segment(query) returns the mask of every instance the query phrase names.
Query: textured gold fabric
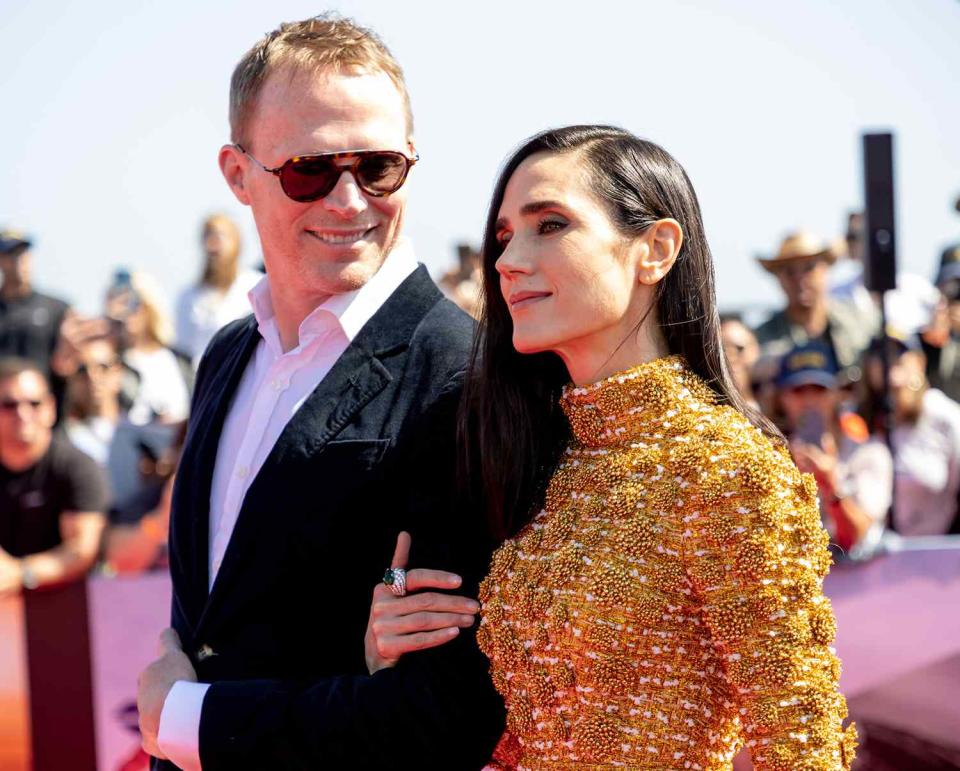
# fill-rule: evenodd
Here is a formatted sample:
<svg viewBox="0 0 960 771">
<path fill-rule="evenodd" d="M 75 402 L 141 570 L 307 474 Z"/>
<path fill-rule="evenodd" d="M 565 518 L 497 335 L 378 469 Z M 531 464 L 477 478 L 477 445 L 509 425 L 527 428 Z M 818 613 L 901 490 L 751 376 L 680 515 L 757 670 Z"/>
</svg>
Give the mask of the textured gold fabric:
<svg viewBox="0 0 960 771">
<path fill-rule="evenodd" d="M 715 394 L 676 356 L 653 361 L 587 388 L 567 388 L 561 402 L 575 435 L 550 482 L 543 511 L 494 554 L 490 573 L 481 586 L 482 620 L 478 636 L 508 710 L 507 731 L 495 757 L 505 769 L 587 769 L 616 766 L 637 769 L 730 770 L 734 755 L 746 742 L 758 771 L 816 771 L 849 769 L 856 741 L 855 726 L 842 727 L 847 705 L 836 689 L 841 665 L 831 647 L 837 628 L 829 601 L 822 595 L 822 580 L 831 563 L 811 475 L 800 475 L 786 450 L 778 448 L 734 409 L 717 404 Z"/>
</svg>

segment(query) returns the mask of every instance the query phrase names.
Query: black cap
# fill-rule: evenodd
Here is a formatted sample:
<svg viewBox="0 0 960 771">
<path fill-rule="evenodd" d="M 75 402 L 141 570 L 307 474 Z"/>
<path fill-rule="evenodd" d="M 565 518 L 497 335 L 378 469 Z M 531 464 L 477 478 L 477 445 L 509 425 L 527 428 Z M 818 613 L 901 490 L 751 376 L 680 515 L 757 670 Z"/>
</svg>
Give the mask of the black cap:
<svg viewBox="0 0 960 771">
<path fill-rule="evenodd" d="M 32 240 L 24 234 L 13 230 L 5 229 L 0 231 L 0 254 L 7 254 L 28 248 L 32 245 Z"/>
<path fill-rule="evenodd" d="M 868 354 L 879 354 L 885 341 L 888 343 L 888 350 L 898 355 L 910 351 L 923 351 L 923 344 L 918 334 L 906 333 L 894 327 L 888 325 L 886 331 L 886 336 L 873 338 L 868 348 Z"/>
</svg>

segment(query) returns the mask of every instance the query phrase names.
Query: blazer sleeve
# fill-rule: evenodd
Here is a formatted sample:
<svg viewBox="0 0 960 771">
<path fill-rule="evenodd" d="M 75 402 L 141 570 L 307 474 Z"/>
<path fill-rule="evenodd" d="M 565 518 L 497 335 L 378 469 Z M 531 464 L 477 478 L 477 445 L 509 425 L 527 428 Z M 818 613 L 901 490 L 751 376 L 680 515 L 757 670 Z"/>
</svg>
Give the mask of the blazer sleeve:
<svg viewBox="0 0 960 771">
<path fill-rule="evenodd" d="M 308 683 L 272 680 L 216 682 L 207 691 L 200 720 L 200 755 L 204 771 L 223 769 L 365 769 L 369 768 L 480 769 L 488 761 L 504 727 L 504 707 L 489 678 L 487 660 L 477 648 L 473 630 L 466 630 L 445 646 L 405 656 L 395 668 L 383 670 L 372 676 L 336 676 Z M 473 593 L 493 547 L 480 524 L 482 516 L 456 500 L 454 424 L 460 390 L 459 379 L 447 385 L 420 419 L 412 442 L 394 450 L 399 459 L 385 488 L 382 503 L 396 513 L 397 523 L 409 523 L 414 539 L 413 564 L 456 570 L 465 577 L 464 590 Z"/>
</svg>

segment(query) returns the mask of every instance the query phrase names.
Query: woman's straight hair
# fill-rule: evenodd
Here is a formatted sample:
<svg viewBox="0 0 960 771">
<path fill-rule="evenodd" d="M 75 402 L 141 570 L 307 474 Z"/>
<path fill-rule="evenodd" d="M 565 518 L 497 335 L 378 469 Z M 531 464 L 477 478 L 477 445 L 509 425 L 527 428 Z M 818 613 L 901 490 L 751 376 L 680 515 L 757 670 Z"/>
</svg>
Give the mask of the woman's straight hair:
<svg viewBox="0 0 960 771">
<path fill-rule="evenodd" d="M 512 345 L 512 319 L 501 293 L 495 264 L 503 249 L 496 239 L 496 224 L 507 184 L 520 164 L 535 153 L 578 153 L 588 173 L 592 188 L 625 238 L 635 237 L 661 218 L 677 219 L 685 237 L 673 269 L 656 285 L 654 306 L 670 354 L 682 355 L 690 368 L 716 392 L 719 401 L 737 409 L 766 434 L 782 442 L 781 433 L 762 415 L 749 407 L 734 386 L 721 345 L 719 316 L 716 305 L 714 268 L 696 195 L 683 167 L 661 147 L 614 126 L 578 125 L 544 131 L 525 142 L 507 161 L 494 188 L 481 249 L 483 279 L 480 330 L 475 339 L 460 415 L 461 473 L 471 495 L 482 497 L 493 534 L 500 540 L 517 532 L 541 504 L 545 486 L 570 436 L 558 399 L 570 376 L 560 358 L 553 353 L 519 354 Z"/>
</svg>

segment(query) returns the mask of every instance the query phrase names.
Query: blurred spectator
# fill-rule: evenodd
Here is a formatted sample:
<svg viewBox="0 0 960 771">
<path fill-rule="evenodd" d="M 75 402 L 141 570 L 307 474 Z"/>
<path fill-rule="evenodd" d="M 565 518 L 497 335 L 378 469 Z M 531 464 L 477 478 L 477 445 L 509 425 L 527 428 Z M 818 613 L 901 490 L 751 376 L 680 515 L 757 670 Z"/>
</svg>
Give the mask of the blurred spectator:
<svg viewBox="0 0 960 771">
<path fill-rule="evenodd" d="M 845 239 L 846 246 L 844 250 L 837 249 L 838 259 L 830 272 L 830 296 L 839 301 L 851 304 L 866 318 L 874 318 L 876 314 L 876 303 L 864 284 L 865 230 L 865 215 L 859 211 L 848 212 Z"/>
<path fill-rule="evenodd" d="M 165 565 L 171 500 L 175 471 L 186 432 L 186 424 L 182 424 L 172 445 L 158 460 L 152 461 L 146 457 L 141 459 L 140 467 L 143 477 L 143 483 L 137 494 L 113 507 L 110 512 L 110 523 L 105 544 L 105 558 L 109 567 L 118 573 L 136 573 Z"/>
<path fill-rule="evenodd" d="M 926 377 L 926 361 L 919 339 L 914 335 L 905 336 L 891 332 L 886 339 L 890 364 L 889 381 L 893 410 L 893 445 L 895 453 L 896 492 L 893 525 L 902 535 L 933 535 L 960 531 L 957 517 L 960 488 L 960 406 L 940 391 L 930 387 Z M 877 425 L 883 401 L 883 378 L 880 343 L 871 347 L 865 362 L 863 414 L 871 425 Z"/>
<path fill-rule="evenodd" d="M 176 316 L 176 347 L 191 358 L 195 367 L 215 332 L 228 323 L 252 312 L 247 293 L 263 276 L 261 272 L 239 267 L 241 244 L 239 228 L 231 219 L 221 214 L 213 214 L 203 222 L 201 243 L 204 253 L 203 271 L 199 282 L 182 293 L 177 303 Z"/>
<path fill-rule="evenodd" d="M 53 359 L 61 326 L 68 308 L 62 300 L 36 292 L 32 286 L 32 256 L 30 252 L 32 242 L 29 237 L 9 230 L 0 231 L 0 273 L 2 277 L 0 288 L 0 357 L 15 356 L 33 361 L 40 369 L 45 378 L 50 378 L 52 373 L 60 374 Z M 54 383 L 58 398 L 62 390 L 61 383 Z"/>
<path fill-rule="evenodd" d="M 922 341 L 927 360 L 927 376 L 931 385 L 940 390 L 955 401 L 960 401 L 960 245 L 946 249 L 942 255 L 937 277 L 937 285 L 942 297 L 931 322 L 922 334 Z"/>
<path fill-rule="evenodd" d="M 742 396 L 751 407 L 760 411 L 760 406 L 754 392 L 753 377 L 753 369 L 759 358 L 759 346 L 753 333 L 736 314 L 721 317 L 721 338 L 724 351 L 735 385 Z"/>
<path fill-rule="evenodd" d="M 117 426 L 108 456 L 109 475 L 115 506 L 122 508 L 142 494 L 143 478 L 142 463 L 155 464 L 170 447 L 189 410 L 189 381 L 193 373 L 189 359 L 179 356 L 167 346 L 171 336 L 171 324 L 161 305 L 159 291 L 148 276 L 118 271 L 107 295 L 107 316 L 114 321 L 119 331 L 121 356 L 127 376 L 121 390 L 122 417 Z"/>
<path fill-rule="evenodd" d="M 777 361 L 790 349 L 811 342 L 819 342 L 828 349 L 847 380 L 859 380 L 859 359 L 868 345 L 877 319 L 867 317 L 852 304 L 832 299 L 828 293 L 829 267 L 836 262 L 839 250 L 810 233 L 798 232 L 784 238 L 776 255 L 771 258 L 757 258 L 762 267 L 776 277 L 786 297 L 786 308 L 775 313 L 755 330 L 763 359 Z"/>
<path fill-rule="evenodd" d="M 67 415 L 64 425 L 67 436 L 74 445 L 95 460 L 102 466 L 106 466 L 110 446 L 121 416 L 119 396 L 123 374 L 116 338 L 112 336 L 101 336 L 84 341 L 77 353 L 79 362 L 76 371 L 68 380 L 67 393 Z"/>
<path fill-rule="evenodd" d="M 482 278 L 479 254 L 470 244 L 457 244 L 458 266 L 449 271 L 440 278 L 438 284 L 447 296 L 464 311 L 475 318 L 479 315 L 480 310 Z"/>
<path fill-rule="evenodd" d="M 112 286 L 107 290 L 106 315 L 119 326 L 123 362 L 138 376 L 127 412 L 131 424 L 143 425 L 153 422 L 176 424 L 186 419 L 189 407 L 189 366 L 169 347 L 172 337 L 172 325 L 162 303 L 160 290 L 153 279 L 142 273 L 131 274 L 124 270 L 118 270 Z"/>
<path fill-rule="evenodd" d="M 842 412 L 838 384 L 838 369 L 831 351 L 822 342 L 811 342 L 790 351 L 783 358 L 777 384 L 792 455 L 801 471 L 812 473 L 818 485 L 820 506 L 825 525 L 833 540 L 853 556 L 867 556 L 875 549 L 881 538 L 892 495 L 893 481 L 893 463 L 885 443 L 870 437 L 866 422 L 858 414 Z"/>
<path fill-rule="evenodd" d="M 87 572 L 97 557 L 108 502 L 106 485 L 102 472 L 95 462 L 53 432 L 55 404 L 40 366 L 24 359 L 7 358 L 0 360 L 0 596 L 77 579 Z"/>
</svg>

